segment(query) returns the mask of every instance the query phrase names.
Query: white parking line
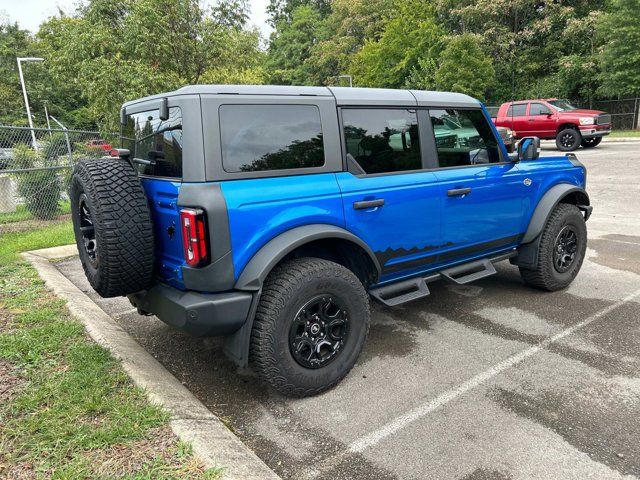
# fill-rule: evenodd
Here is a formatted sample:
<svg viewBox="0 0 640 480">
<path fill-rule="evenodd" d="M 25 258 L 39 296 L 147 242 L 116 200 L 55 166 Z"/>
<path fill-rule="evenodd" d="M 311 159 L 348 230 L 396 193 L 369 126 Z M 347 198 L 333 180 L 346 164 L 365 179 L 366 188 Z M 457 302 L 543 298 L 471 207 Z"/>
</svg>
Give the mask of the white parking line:
<svg viewBox="0 0 640 480">
<path fill-rule="evenodd" d="M 598 319 L 640 295 L 640 289 L 621 300 L 593 314 L 584 320 L 550 337 L 535 345 L 509 357 L 503 361 L 479 374 L 455 388 L 445 392 L 432 400 L 396 418 L 380 428 L 369 433 L 351 443 L 347 449 L 351 452 L 362 452 L 366 449 L 375 445 L 406 426 L 447 404 L 460 396 L 481 385 L 499 374 L 541 351 L 550 345 L 587 326 Z"/>
</svg>

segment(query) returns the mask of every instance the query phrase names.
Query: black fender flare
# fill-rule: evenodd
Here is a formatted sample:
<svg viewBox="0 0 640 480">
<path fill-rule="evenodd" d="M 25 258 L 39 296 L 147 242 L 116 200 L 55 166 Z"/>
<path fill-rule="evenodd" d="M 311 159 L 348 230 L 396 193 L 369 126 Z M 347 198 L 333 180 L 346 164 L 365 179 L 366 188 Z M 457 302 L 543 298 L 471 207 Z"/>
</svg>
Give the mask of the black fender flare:
<svg viewBox="0 0 640 480">
<path fill-rule="evenodd" d="M 576 196 L 578 200 L 576 204 L 581 210 L 585 211 L 585 220 L 591 212 L 589 196 L 584 189 L 571 184 L 562 183 L 551 187 L 542 197 L 535 209 L 526 231 L 521 241 L 521 244 L 526 244 L 534 241 L 541 233 L 551 213 L 558 204 L 566 197 L 572 194 Z"/>
<path fill-rule="evenodd" d="M 349 241 L 359 246 L 369 255 L 375 266 L 379 276 L 381 272 L 381 267 L 375 255 L 369 246 L 361 239 L 345 229 L 330 224 L 311 224 L 294 228 L 279 235 L 268 242 L 255 254 L 244 268 L 233 287 L 238 290 L 245 290 L 256 291 L 260 290 L 266 277 L 273 267 L 289 253 L 301 246 L 310 242 L 323 239 L 340 239 Z"/>
</svg>

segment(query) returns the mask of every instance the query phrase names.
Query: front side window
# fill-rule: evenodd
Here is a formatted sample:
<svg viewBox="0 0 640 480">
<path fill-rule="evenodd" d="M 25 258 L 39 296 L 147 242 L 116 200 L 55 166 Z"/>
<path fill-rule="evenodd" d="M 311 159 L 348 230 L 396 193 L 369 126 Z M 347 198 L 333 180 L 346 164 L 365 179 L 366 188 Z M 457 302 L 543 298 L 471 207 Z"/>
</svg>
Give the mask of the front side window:
<svg viewBox="0 0 640 480">
<path fill-rule="evenodd" d="M 312 105 L 221 105 L 219 111 L 223 169 L 230 173 L 320 167 L 324 165 L 324 148 L 319 108 Z"/>
<path fill-rule="evenodd" d="M 507 113 L 508 118 L 509 117 L 516 116 L 525 116 L 526 114 L 526 104 L 514 104 L 510 106 L 509 107 Z"/>
<path fill-rule="evenodd" d="M 154 110 L 127 115 L 127 123 L 122 127 L 121 142 L 123 147 L 129 149 L 132 157 L 149 161 L 148 165 L 135 164 L 140 174 L 163 177 L 182 178 L 182 152 L 183 148 L 182 115 L 179 107 L 170 107 L 169 112 L 168 120 L 160 120 L 158 110 Z"/>
<path fill-rule="evenodd" d="M 531 116 L 548 115 L 552 113 L 549 108 L 545 105 L 540 103 L 531 103 L 530 107 L 530 111 L 529 115 Z"/>
<path fill-rule="evenodd" d="M 369 174 L 416 170 L 422 168 L 416 110 L 398 109 L 344 109 L 342 113 L 345 142 L 347 153 L 361 168 L 365 173 Z"/>
<path fill-rule="evenodd" d="M 448 109 L 446 110 L 430 110 L 430 117 L 432 123 L 440 168 L 496 163 L 502 161 L 498 143 L 486 118 L 480 110 L 464 110 Z"/>
</svg>

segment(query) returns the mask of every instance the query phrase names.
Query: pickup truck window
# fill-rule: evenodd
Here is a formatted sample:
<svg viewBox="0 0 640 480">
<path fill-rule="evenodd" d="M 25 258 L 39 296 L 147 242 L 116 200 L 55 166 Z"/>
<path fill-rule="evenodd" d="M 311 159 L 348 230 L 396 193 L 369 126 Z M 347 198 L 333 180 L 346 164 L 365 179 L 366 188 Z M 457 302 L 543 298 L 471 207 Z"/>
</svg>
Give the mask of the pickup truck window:
<svg viewBox="0 0 640 480">
<path fill-rule="evenodd" d="M 168 120 L 160 120 L 158 110 L 147 111 L 128 115 L 126 124 L 122 127 L 121 138 L 122 147 L 129 149 L 133 158 L 137 158 L 150 161 L 147 165 L 137 164 L 136 167 L 140 174 L 152 176 L 175 178 L 182 178 L 182 153 L 183 148 L 182 125 L 182 115 L 180 107 L 170 107 L 169 112 Z"/>
<path fill-rule="evenodd" d="M 265 171 L 319 167 L 324 165 L 324 148 L 319 108 L 313 105 L 238 105 L 221 105 L 219 111 L 223 169 L 228 172 Z"/>
<path fill-rule="evenodd" d="M 454 109 L 440 110 L 434 110 L 429 111 L 432 123 L 440 168 L 498 163 L 502 161 L 500 150 L 496 139 L 491 128 L 482 112 L 478 110 L 458 110 Z"/>
<path fill-rule="evenodd" d="M 525 116 L 526 114 L 526 105 L 528 104 L 515 104 L 510 106 L 509 107 L 506 115 L 507 117 L 518 116 Z"/>
<path fill-rule="evenodd" d="M 367 174 L 384 173 L 402 171 L 417 170 L 422 168 L 416 111 L 404 109 L 343 109 L 342 114 L 345 142 L 347 152 Z"/>
<path fill-rule="evenodd" d="M 530 106 L 529 115 L 532 116 L 544 115 L 548 115 L 552 113 L 550 109 L 545 105 L 540 103 L 531 103 Z"/>
</svg>

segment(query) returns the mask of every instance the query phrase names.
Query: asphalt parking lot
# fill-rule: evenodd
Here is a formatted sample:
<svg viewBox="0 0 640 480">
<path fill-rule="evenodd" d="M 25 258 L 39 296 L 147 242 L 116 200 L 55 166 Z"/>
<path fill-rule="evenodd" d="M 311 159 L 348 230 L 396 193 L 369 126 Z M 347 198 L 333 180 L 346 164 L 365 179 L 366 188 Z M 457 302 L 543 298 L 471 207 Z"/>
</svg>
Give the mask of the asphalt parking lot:
<svg viewBox="0 0 640 480">
<path fill-rule="evenodd" d="M 608 479 L 640 477 L 640 143 L 604 143 L 595 149 L 577 151 L 578 158 L 588 167 L 588 189 L 595 209 L 588 226 L 590 239 L 586 259 L 577 280 L 565 291 L 547 294 L 524 287 L 516 268 L 505 262 L 497 266 L 498 274 L 464 288 L 440 283 L 432 284 L 432 296 L 394 309 L 373 305 L 371 332 L 362 356 L 350 375 L 332 391 L 310 399 L 286 399 L 258 382 L 250 370 L 240 371 L 222 355 L 220 339 L 197 339 L 172 330 L 155 318 L 138 316 L 125 299 L 101 299 L 89 288 L 76 257 L 57 264 L 61 271 L 91 296 L 283 478 L 300 479 Z M 545 143 L 543 156 L 556 153 Z"/>
</svg>

